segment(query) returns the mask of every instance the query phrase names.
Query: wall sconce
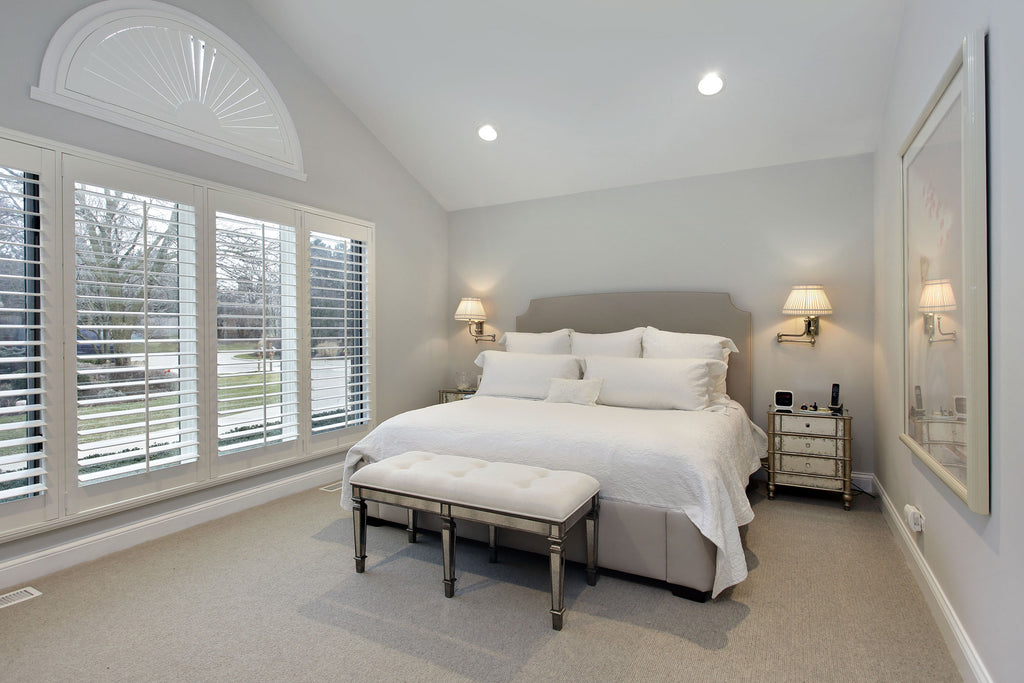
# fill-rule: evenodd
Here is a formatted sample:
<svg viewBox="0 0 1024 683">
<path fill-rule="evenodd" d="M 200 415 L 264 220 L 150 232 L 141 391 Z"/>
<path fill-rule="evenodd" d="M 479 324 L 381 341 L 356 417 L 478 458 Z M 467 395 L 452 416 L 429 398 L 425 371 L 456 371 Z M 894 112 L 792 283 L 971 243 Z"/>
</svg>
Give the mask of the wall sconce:
<svg viewBox="0 0 1024 683">
<path fill-rule="evenodd" d="M 941 330 L 941 317 L 938 313 L 956 310 L 956 302 L 950 278 L 925 280 L 919 303 L 919 311 L 923 313 L 925 331 L 928 335 L 929 344 L 946 341 L 956 341 L 956 330 L 946 333 Z"/>
<path fill-rule="evenodd" d="M 461 299 L 460 303 L 454 315 L 455 320 L 468 322 L 469 332 L 476 342 L 485 341 L 495 342 L 495 334 L 484 335 L 483 331 L 483 323 L 486 319 L 486 314 L 480 298 L 474 297 L 466 297 Z"/>
<path fill-rule="evenodd" d="M 832 307 L 822 285 L 795 285 L 789 295 L 782 310 L 783 314 L 804 316 L 804 331 L 800 334 L 777 334 L 777 343 L 789 342 L 807 343 L 814 347 L 819 330 L 819 316 L 832 314 Z"/>
</svg>

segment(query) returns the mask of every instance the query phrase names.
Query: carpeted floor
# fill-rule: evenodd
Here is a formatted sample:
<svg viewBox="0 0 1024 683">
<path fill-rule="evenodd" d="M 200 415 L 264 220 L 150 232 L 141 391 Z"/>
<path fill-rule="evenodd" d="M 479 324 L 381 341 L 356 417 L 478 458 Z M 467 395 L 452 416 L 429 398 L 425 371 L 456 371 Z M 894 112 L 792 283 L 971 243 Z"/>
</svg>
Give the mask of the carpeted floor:
<svg viewBox="0 0 1024 683">
<path fill-rule="evenodd" d="M 699 605 L 676 597 L 662 587 L 606 575 L 594 587 L 587 586 L 581 566 L 567 566 L 565 627 L 560 633 L 550 629 L 547 558 L 503 549 L 500 564 L 489 564 L 485 545 L 459 544 L 457 597 L 442 597 L 440 537 L 428 533 L 411 546 L 400 528 L 369 528 L 367 573 L 354 574 L 349 513 L 338 507 L 338 495 L 314 490 L 218 520 L 32 582 L 44 595 L 0 610 L 0 679 L 14 681 L 344 680 L 621 681 L 961 681 L 924 600 L 874 501 L 861 495 L 847 513 L 836 500 L 784 495 L 768 502 L 760 489 L 751 493 L 756 516 L 746 535 L 749 578 L 714 601 Z"/>
</svg>

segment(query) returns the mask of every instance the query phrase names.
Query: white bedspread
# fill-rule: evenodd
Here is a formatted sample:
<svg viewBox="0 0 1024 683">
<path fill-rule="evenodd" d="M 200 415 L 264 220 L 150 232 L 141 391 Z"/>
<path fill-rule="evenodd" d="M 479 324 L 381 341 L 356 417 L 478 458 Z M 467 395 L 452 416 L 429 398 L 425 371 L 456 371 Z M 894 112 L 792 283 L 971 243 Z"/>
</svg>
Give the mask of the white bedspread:
<svg viewBox="0 0 1024 683">
<path fill-rule="evenodd" d="M 749 475 L 758 469 L 767 444 L 766 434 L 749 420 L 741 406 L 734 402 L 712 411 L 649 410 L 480 396 L 412 411 L 388 419 L 349 450 L 345 463 L 343 505 L 350 505 L 348 479 L 360 461 L 373 462 L 414 449 L 588 473 L 601 481 L 601 498 L 683 511 L 699 530 L 719 548 L 713 595 L 743 580 L 748 573 L 738 528 L 754 519 L 745 491 Z"/>
</svg>

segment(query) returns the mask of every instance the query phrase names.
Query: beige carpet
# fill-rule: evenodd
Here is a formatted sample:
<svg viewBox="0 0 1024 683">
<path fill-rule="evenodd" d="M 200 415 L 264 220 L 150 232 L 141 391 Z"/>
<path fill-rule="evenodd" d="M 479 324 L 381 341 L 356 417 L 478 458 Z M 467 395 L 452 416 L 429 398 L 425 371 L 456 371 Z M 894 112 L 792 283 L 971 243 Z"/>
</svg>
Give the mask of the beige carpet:
<svg viewBox="0 0 1024 683">
<path fill-rule="evenodd" d="M 404 531 L 391 527 L 369 528 L 367 573 L 354 574 L 350 515 L 338 507 L 338 496 L 315 489 L 34 581 L 43 596 L 0 610 L 0 679 L 7 681 L 351 680 L 616 681 L 955 681 L 961 679 L 918 589 L 875 504 L 868 496 L 858 496 L 850 513 L 835 500 L 783 495 L 773 502 L 752 491 L 756 517 L 747 534 L 749 578 L 714 601 L 702 605 L 674 597 L 664 588 L 608 575 L 589 588 L 578 564 L 566 568 L 566 625 L 560 633 L 550 629 L 547 559 L 505 549 L 500 565 L 488 564 L 486 546 L 459 544 L 457 597 L 442 597 L 439 536 L 426 533 L 418 544 L 407 545 Z"/>
</svg>

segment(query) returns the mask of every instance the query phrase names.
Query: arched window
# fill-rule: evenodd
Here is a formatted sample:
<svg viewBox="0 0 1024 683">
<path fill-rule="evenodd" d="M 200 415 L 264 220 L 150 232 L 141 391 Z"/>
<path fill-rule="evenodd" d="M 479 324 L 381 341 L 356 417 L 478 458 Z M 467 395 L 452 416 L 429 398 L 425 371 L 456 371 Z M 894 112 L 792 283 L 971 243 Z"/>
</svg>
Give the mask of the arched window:
<svg viewBox="0 0 1024 683">
<path fill-rule="evenodd" d="M 276 89 L 252 58 L 228 36 L 204 20 L 177 7 L 149 0 L 106 0 L 83 9 L 68 19 L 52 37 L 43 59 L 38 87 L 32 88 L 32 98 L 282 174 L 304 180 L 301 152 L 293 123 Z"/>
</svg>

